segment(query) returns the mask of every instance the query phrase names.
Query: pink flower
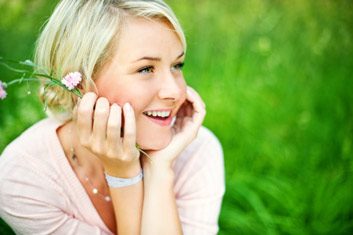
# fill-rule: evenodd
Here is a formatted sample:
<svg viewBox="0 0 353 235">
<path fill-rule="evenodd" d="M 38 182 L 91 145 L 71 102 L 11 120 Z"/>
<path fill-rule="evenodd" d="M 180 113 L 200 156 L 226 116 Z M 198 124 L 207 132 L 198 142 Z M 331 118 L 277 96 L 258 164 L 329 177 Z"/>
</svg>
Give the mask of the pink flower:
<svg viewBox="0 0 353 235">
<path fill-rule="evenodd" d="M 81 82 L 82 78 L 82 77 L 81 73 L 77 72 L 72 72 L 68 74 L 61 80 L 61 83 L 65 85 L 68 89 L 68 90 L 72 90 Z"/>
<path fill-rule="evenodd" d="M 7 95 L 6 90 L 5 91 L 6 84 L 1 81 L 0 82 L 0 99 L 5 99 Z"/>
</svg>

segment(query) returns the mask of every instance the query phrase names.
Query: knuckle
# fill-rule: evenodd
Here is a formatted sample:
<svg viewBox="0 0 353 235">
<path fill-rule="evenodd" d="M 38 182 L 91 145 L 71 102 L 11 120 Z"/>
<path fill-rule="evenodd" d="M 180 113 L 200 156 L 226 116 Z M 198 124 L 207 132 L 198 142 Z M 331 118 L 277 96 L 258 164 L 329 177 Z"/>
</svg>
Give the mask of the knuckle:
<svg viewBox="0 0 353 235">
<path fill-rule="evenodd" d="M 91 150 L 95 153 L 101 155 L 105 154 L 104 153 L 102 146 L 99 144 L 94 144 L 91 146 Z"/>
<path fill-rule="evenodd" d="M 89 148 L 90 146 L 88 142 L 82 142 L 81 140 L 81 145 L 86 148 Z"/>
<path fill-rule="evenodd" d="M 116 157 L 117 155 L 115 151 L 113 150 L 108 150 L 106 154 L 106 157 L 110 158 L 111 159 L 117 158 Z"/>
<path fill-rule="evenodd" d="M 125 163 L 129 162 L 130 160 L 130 159 L 129 155 L 125 154 L 123 154 L 120 158 L 121 161 Z"/>
<path fill-rule="evenodd" d="M 80 137 L 79 140 L 80 140 L 80 144 L 84 147 L 87 147 L 85 148 L 89 147 L 90 144 L 88 139 L 83 137 Z"/>
</svg>

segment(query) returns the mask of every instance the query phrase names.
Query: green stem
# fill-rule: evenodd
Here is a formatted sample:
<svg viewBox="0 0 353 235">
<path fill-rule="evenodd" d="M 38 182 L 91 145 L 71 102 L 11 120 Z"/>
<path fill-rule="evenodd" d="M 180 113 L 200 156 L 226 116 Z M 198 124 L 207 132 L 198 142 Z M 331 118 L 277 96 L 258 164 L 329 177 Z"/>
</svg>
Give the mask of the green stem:
<svg viewBox="0 0 353 235">
<path fill-rule="evenodd" d="M 32 73 L 33 76 L 36 76 L 48 78 L 48 79 L 58 81 L 58 80 L 49 75 L 40 73 Z"/>
<path fill-rule="evenodd" d="M 27 73 L 30 71 L 26 70 L 23 70 L 17 69 L 13 67 L 8 65 L 8 64 L 1 62 L 0 63 L 1 64 L 5 66 L 5 67 L 12 71 L 19 73 Z"/>
<path fill-rule="evenodd" d="M 137 145 L 136 147 L 138 150 L 140 152 L 146 156 L 149 160 L 151 162 L 152 162 L 152 158 L 143 150 Z"/>
<path fill-rule="evenodd" d="M 49 79 L 49 86 L 57 85 L 58 86 L 72 93 L 81 98 L 82 98 L 82 95 L 79 89 L 77 88 L 70 90 L 59 80 L 52 76 L 44 73 L 38 72 L 32 70 L 39 67 L 31 61 L 30 60 L 26 61 L 17 61 L 5 59 L 1 57 L 0 58 L 0 64 L 4 65 L 8 69 L 17 73 L 22 73 L 22 77 L 20 79 L 16 79 L 9 82 L 3 83 L 6 87 L 10 86 L 17 83 L 28 82 L 36 81 L 38 82 L 43 78 Z M 18 65 L 20 65 L 32 67 L 34 69 L 30 70 L 18 69 L 11 66 L 6 63 L 20 64 Z M 26 78 L 25 77 L 25 76 L 30 76 Z M 48 85 L 45 87 L 48 88 Z"/>
<path fill-rule="evenodd" d="M 16 79 L 6 83 L 6 86 L 9 86 L 17 83 L 21 83 L 25 81 L 39 81 L 38 79 L 34 78 L 22 78 L 20 79 Z"/>
</svg>

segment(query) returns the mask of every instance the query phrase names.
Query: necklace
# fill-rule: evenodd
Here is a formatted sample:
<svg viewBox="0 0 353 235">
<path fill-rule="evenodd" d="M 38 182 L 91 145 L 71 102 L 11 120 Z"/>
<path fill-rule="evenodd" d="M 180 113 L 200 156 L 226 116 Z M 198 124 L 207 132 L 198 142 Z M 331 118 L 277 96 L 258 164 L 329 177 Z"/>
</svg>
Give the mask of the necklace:
<svg viewBox="0 0 353 235">
<path fill-rule="evenodd" d="M 92 190 L 91 192 L 95 195 L 99 196 L 100 197 L 107 202 L 109 202 L 111 201 L 111 197 L 109 195 L 105 195 L 99 191 L 97 187 L 95 187 L 93 183 L 87 175 L 83 175 L 83 177 L 84 181 L 88 183 L 90 186 Z M 76 163 L 78 167 L 82 167 L 81 166 L 79 163 L 73 147 L 71 147 L 70 150 L 70 156 L 72 160 Z"/>
<path fill-rule="evenodd" d="M 84 181 L 88 183 L 90 186 L 92 190 L 91 192 L 95 195 L 96 195 L 103 199 L 103 200 L 107 202 L 111 202 L 111 198 L 109 195 L 105 195 L 99 191 L 97 187 L 95 187 L 95 186 L 88 176 L 84 174 L 83 177 Z M 75 153 L 75 150 L 73 146 L 71 146 L 70 149 L 70 157 L 73 163 L 74 161 L 77 166 L 78 167 L 82 167 L 79 162 L 77 157 Z M 139 152 L 146 156 L 148 160 L 152 163 L 152 160 L 150 156 L 137 145 L 136 146 Z M 69 128 L 69 133 L 71 137 L 73 137 L 72 132 L 72 128 Z M 77 171 L 77 175 L 79 178 L 79 174 Z M 73 141 L 70 142 L 73 143 Z"/>
<path fill-rule="evenodd" d="M 107 202 L 111 202 L 111 198 L 109 195 L 105 195 L 99 191 L 97 187 L 96 187 L 88 176 L 84 174 L 83 177 L 84 181 L 88 183 L 91 188 L 91 192 L 95 195 L 99 196 L 101 198 L 105 201 Z M 75 150 L 73 146 L 71 146 L 70 149 L 70 154 L 69 158 L 70 157 L 72 161 L 73 162 L 78 166 L 76 167 L 83 167 L 81 166 L 75 153 Z M 72 137 L 72 131 L 70 128 L 69 132 Z M 77 172 L 77 176 L 80 177 L 78 171 Z M 72 141 L 71 143 L 73 143 Z"/>
</svg>

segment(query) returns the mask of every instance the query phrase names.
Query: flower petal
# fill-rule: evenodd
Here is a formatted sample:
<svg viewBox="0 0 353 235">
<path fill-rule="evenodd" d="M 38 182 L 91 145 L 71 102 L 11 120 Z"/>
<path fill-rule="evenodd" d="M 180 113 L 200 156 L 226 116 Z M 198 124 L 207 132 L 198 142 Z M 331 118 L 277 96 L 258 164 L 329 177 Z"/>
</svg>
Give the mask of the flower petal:
<svg viewBox="0 0 353 235">
<path fill-rule="evenodd" d="M 1 81 L 0 82 L 0 99 L 2 99 L 2 100 L 6 98 L 7 94 L 6 89 L 5 91 L 6 84 Z"/>
</svg>

